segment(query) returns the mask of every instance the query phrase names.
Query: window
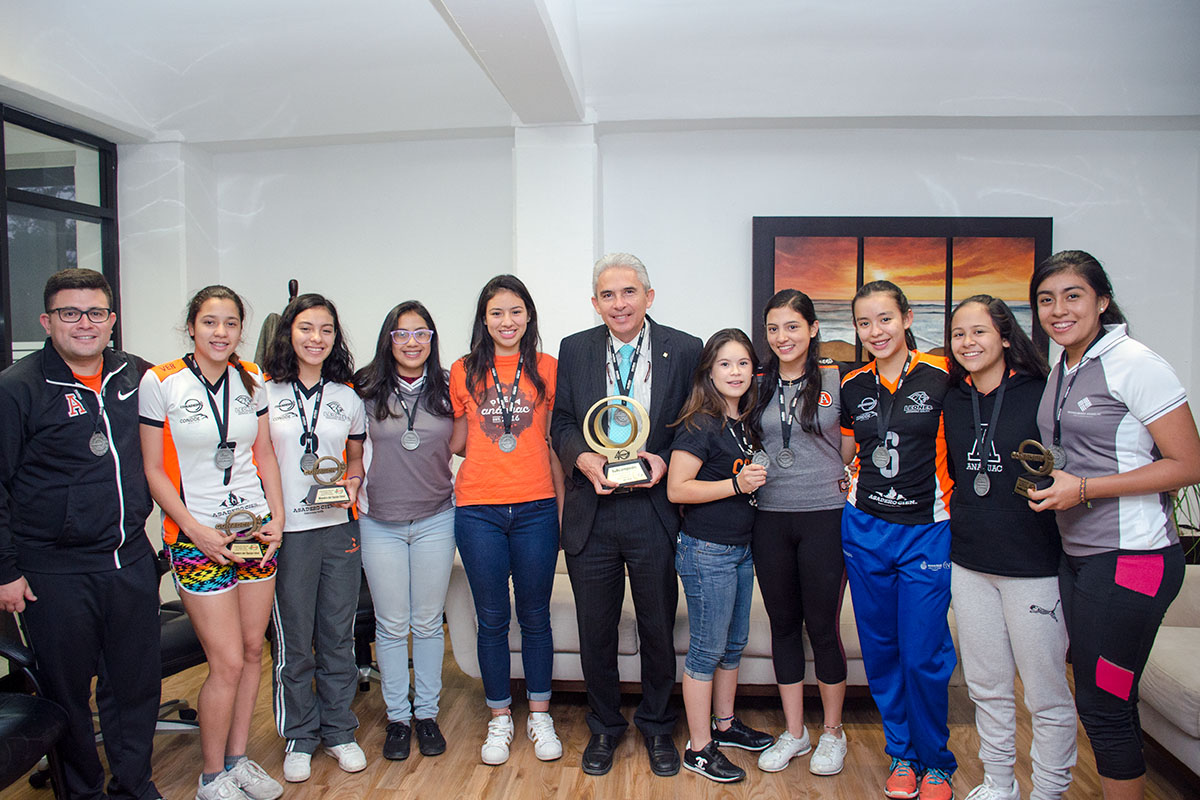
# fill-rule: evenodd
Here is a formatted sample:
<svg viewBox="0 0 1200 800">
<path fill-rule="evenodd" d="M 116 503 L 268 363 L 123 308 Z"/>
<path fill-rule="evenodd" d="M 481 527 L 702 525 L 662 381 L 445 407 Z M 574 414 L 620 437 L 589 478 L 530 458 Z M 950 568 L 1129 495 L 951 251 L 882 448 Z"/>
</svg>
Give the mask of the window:
<svg viewBox="0 0 1200 800">
<path fill-rule="evenodd" d="M 116 220 L 116 145 L 85 133 L 0 105 L 3 169 L 0 173 L 0 217 L 4 218 L 7 235 L 0 243 L 0 369 L 42 346 L 45 335 L 37 319 L 42 310 L 42 288 L 50 274 L 66 267 L 92 268 L 104 274 L 114 289 L 114 306 L 119 309 L 118 254 Z M 113 342 L 119 345 L 120 325 L 119 315 Z"/>
</svg>

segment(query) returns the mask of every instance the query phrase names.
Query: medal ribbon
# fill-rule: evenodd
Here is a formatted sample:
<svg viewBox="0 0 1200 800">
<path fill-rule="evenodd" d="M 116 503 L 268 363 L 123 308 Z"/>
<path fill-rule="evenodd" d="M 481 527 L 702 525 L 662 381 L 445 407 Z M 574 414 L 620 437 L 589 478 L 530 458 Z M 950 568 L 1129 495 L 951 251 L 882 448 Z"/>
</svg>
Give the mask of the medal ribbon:
<svg viewBox="0 0 1200 800">
<path fill-rule="evenodd" d="M 752 448 L 745 435 L 745 428 L 739 420 L 738 422 L 727 422 L 728 427 L 739 449 L 744 456 L 748 458 L 752 455 Z"/>
<path fill-rule="evenodd" d="M 1059 372 L 1057 379 L 1055 398 L 1055 418 L 1053 430 L 1053 445 L 1061 447 L 1061 418 L 1067 398 L 1074 383 L 1087 359 L 1087 352 L 1108 332 L 1101 326 L 1100 332 L 1092 342 L 1088 345 L 1067 386 L 1063 393 L 1063 378 L 1066 371 L 1066 362 L 1067 354 L 1065 348 L 1061 354 L 1058 366 Z"/>
<path fill-rule="evenodd" d="M 981 423 L 979 391 L 972 380 L 972 390 L 971 397 L 975 431 L 975 442 L 981 442 L 980 473 L 986 473 L 986 468 L 1003 400 L 1007 382 L 1007 370 L 1000 382 L 990 419 L 986 436 L 982 432 Z"/>
<path fill-rule="evenodd" d="M 799 383 L 790 404 L 790 408 L 785 409 L 784 392 L 785 383 L 781 377 L 778 381 L 778 394 L 781 422 L 781 428 L 783 443 L 783 449 L 788 449 L 790 445 L 791 432 L 799 399 L 805 387 L 806 379 L 802 379 Z"/>
<path fill-rule="evenodd" d="M 490 369 L 496 388 L 497 400 L 502 416 L 505 435 L 511 434 L 511 427 L 523 364 L 523 352 L 519 358 L 512 386 L 511 396 L 506 402 L 494 361 L 493 359 Z"/>
<path fill-rule="evenodd" d="M 218 412 L 213 394 L 216 387 L 209 384 L 196 363 L 193 355 L 189 354 L 185 359 L 186 364 L 202 385 L 216 424 L 219 437 L 218 449 L 224 448 L 232 450 L 236 444 L 228 442 L 229 398 L 229 376 L 227 367 L 218 383 L 222 384 L 223 393 L 222 412 Z M 231 479 L 232 465 L 224 470 L 224 484 L 228 485 Z"/>
<path fill-rule="evenodd" d="M 412 432 L 414 427 L 416 417 L 424 390 L 424 385 L 421 390 L 422 391 L 418 392 L 413 404 L 413 409 L 410 411 L 399 386 L 394 389 L 397 399 L 408 420 L 407 427 L 407 432 Z"/>
<path fill-rule="evenodd" d="M 622 378 L 619 361 L 616 351 L 613 346 L 611 334 L 608 340 L 612 366 L 614 371 L 614 384 L 619 395 L 633 397 L 632 392 L 636 370 L 645 331 L 644 323 L 637 340 L 631 360 L 626 384 Z"/>
<path fill-rule="evenodd" d="M 886 439 L 892 415 L 913 357 L 913 351 L 908 351 L 895 391 L 891 396 L 891 401 L 888 406 L 886 418 L 883 413 L 883 391 L 880 378 L 878 361 L 873 372 L 875 380 L 877 405 L 877 430 L 880 444 L 886 446 Z"/>
<path fill-rule="evenodd" d="M 292 386 L 299 416 L 304 431 L 300 438 L 300 443 L 305 449 L 305 454 L 314 454 L 319 444 L 319 439 L 315 432 L 320 413 L 325 382 L 322 377 L 318 384 L 318 388 L 316 393 L 312 427 L 310 428 L 307 420 L 299 381 L 293 381 Z"/>
</svg>

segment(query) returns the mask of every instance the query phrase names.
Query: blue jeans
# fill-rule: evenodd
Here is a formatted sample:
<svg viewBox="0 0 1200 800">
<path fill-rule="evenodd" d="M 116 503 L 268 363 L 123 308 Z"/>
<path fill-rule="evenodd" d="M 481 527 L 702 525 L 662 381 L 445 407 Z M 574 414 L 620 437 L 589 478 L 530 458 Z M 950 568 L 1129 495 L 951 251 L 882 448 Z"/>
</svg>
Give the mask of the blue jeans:
<svg viewBox="0 0 1200 800">
<path fill-rule="evenodd" d="M 550 699 L 553 661 L 553 646 L 549 605 L 559 547 L 557 501 L 552 498 L 511 505 L 475 505 L 458 507 L 455 519 L 455 533 L 460 555 L 473 595 L 478 624 L 477 650 L 487 705 L 493 709 L 511 706 L 509 632 L 511 618 L 509 580 L 511 574 L 517 619 L 521 629 L 521 649 L 528 699 L 537 701 Z"/>
<path fill-rule="evenodd" d="M 750 544 L 740 545 L 718 544 L 695 538 L 681 532 L 677 539 L 675 565 L 683 585 L 687 603 L 689 623 L 689 645 L 684 666 L 686 675 L 698 681 L 711 681 L 717 667 L 729 670 L 737 668 L 748 639 L 754 576 L 754 570 Z"/>
<path fill-rule="evenodd" d="M 371 591 L 376 617 L 376 655 L 389 722 L 408 722 L 414 716 L 419 719 L 436 719 L 441 688 L 444 650 L 443 613 L 455 547 L 454 534 L 455 509 L 451 508 L 426 518 L 405 522 L 386 522 L 363 515 L 359 520 L 363 566 Z M 408 642 L 410 630 L 412 635 L 412 656 L 415 696 L 410 706 Z"/>
</svg>

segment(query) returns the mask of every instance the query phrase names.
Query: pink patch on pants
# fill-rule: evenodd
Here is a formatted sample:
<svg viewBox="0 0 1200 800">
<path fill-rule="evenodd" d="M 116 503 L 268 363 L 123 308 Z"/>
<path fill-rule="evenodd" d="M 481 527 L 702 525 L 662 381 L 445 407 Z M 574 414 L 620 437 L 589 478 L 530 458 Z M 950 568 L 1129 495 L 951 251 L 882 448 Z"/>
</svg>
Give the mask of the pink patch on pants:
<svg viewBox="0 0 1200 800">
<path fill-rule="evenodd" d="M 1117 585 L 1151 597 L 1155 596 L 1160 587 L 1164 573 L 1164 558 L 1160 555 L 1123 555 L 1117 557 L 1114 579 Z"/>
<path fill-rule="evenodd" d="M 1124 700 L 1128 700 L 1132 689 L 1134 675 L 1132 671 L 1111 663 L 1101 656 L 1097 659 L 1095 678 L 1097 687 Z"/>
</svg>

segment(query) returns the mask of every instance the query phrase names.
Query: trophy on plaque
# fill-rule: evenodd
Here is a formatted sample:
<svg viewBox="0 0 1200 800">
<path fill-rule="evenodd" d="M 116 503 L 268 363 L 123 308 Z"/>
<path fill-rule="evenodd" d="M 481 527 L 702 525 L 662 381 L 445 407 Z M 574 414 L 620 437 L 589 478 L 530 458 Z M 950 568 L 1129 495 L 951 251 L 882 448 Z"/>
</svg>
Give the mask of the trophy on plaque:
<svg viewBox="0 0 1200 800">
<path fill-rule="evenodd" d="M 632 397 L 616 395 L 603 398 L 594 403 L 584 416 L 583 432 L 586 442 L 592 450 L 607 457 L 608 461 L 604 466 L 604 474 L 607 479 L 618 484 L 618 488 L 629 488 L 651 482 L 651 471 L 649 463 L 638 455 L 649 435 L 650 421 L 646 409 Z M 613 434 L 613 428 L 624 430 L 624 434 Z M 614 435 L 619 435 L 620 439 L 613 439 Z"/>
<path fill-rule="evenodd" d="M 230 552 L 235 556 L 245 559 L 262 559 L 266 551 L 264 545 L 254 537 L 263 524 L 263 518 L 248 510 L 242 509 L 230 512 L 224 522 L 216 525 L 215 529 L 224 533 L 233 533 L 236 537 L 229 547 Z"/>
<path fill-rule="evenodd" d="M 1020 443 L 1017 450 L 1011 453 L 1011 457 L 1021 462 L 1028 475 L 1017 478 L 1014 488 L 1014 493 L 1029 500 L 1029 491 L 1034 489 L 1041 490 L 1050 486 L 1054 480 L 1049 475 L 1057 466 L 1054 453 L 1037 440 L 1027 439 Z"/>
<path fill-rule="evenodd" d="M 350 498 L 348 490 L 344 486 L 336 484 L 345 474 L 347 467 L 345 463 L 332 456 L 324 456 L 317 459 L 311 468 L 304 473 L 313 477 L 316 482 L 310 489 L 305 499 L 306 504 L 313 505 L 347 503 Z"/>
</svg>

